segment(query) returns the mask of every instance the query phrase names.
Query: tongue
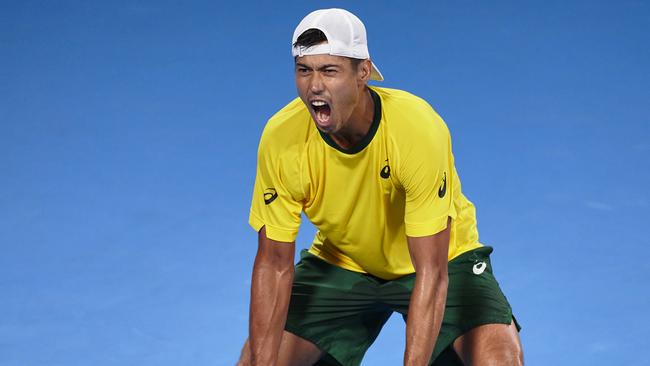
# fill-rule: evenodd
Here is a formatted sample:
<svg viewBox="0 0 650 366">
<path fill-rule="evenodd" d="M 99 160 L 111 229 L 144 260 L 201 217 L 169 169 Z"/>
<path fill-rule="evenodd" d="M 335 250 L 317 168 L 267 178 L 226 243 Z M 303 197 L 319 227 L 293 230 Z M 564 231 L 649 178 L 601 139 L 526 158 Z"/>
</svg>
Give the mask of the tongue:
<svg viewBox="0 0 650 366">
<path fill-rule="evenodd" d="M 331 110 L 330 110 L 329 106 L 322 106 L 324 107 L 320 107 L 315 110 L 318 121 L 322 124 L 326 123 L 329 121 L 330 115 Z"/>
</svg>

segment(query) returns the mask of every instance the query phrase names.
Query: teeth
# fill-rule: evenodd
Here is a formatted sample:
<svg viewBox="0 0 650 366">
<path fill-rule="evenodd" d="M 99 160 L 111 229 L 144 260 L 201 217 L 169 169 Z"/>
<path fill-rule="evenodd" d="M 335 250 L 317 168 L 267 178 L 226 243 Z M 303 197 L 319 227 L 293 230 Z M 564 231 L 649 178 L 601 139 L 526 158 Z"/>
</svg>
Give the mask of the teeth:
<svg viewBox="0 0 650 366">
<path fill-rule="evenodd" d="M 326 103 L 322 101 L 312 101 L 312 105 L 318 107 L 326 105 Z"/>
</svg>

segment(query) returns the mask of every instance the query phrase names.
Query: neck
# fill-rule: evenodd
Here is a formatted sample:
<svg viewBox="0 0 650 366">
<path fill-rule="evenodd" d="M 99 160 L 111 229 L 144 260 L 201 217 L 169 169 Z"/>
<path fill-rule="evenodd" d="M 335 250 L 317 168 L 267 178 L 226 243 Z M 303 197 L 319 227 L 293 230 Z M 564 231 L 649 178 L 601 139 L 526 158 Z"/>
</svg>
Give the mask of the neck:
<svg viewBox="0 0 650 366">
<path fill-rule="evenodd" d="M 333 141 L 339 146 L 344 149 L 350 149 L 359 143 L 368 133 L 372 124 L 374 116 L 374 103 L 368 87 L 365 87 L 358 104 L 351 116 L 346 128 L 341 130 L 334 134 L 329 134 Z"/>
</svg>

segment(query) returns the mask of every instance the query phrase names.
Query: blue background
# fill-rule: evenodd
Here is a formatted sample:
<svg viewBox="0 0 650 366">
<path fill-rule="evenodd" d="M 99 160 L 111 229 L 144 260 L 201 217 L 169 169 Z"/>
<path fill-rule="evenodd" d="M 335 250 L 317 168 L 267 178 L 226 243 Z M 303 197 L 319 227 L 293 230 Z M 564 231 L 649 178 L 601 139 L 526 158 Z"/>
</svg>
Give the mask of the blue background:
<svg viewBox="0 0 650 366">
<path fill-rule="evenodd" d="M 528 365 L 641 365 L 647 362 L 650 297 L 649 201 L 650 115 L 650 4 L 646 1 L 545 1 L 304 2 L 58 1 L 2 1 L 0 16 L 0 366 L 68 365 L 234 365 L 247 332 L 250 275 L 257 237 L 247 224 L 258 139 L 266 119 L 296 95 L 289 38 L 302 17 L 318 7 L 343 6 L 365 20 L 371 54 L 387 80 L 380 85 L 408 90 L 428 100 L 445 119 L 452 133 L 456 160 L 466 194 L 477 206 L 481 241 L 494 247 L 494 270 L 523 327 L 522 337 Z M 394 315 L 364 360 L 364 365 L 397 365 L 402 361 L 404 324 Z M 307 247 L 314 228 L 304 224 L 297 247 Z"/>
</svg>

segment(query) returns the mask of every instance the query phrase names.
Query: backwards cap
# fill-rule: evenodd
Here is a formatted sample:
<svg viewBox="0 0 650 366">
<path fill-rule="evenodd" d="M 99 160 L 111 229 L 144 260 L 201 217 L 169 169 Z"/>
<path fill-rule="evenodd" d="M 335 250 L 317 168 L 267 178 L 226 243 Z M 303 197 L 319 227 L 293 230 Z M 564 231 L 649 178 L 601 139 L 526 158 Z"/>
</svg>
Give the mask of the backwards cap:
<svg viewBox="0 0 650 366">
<path fill-rule="evenodd" d="M 317 29 L 323 32 L 327 39 L 327 43 L 315 45 L 311 47 L 295 46 L 292 47 L 292 55 L 295 57 L 310 55 L 327 54 L 337 56 L 341 56 L 358 59 L 370 59 L 367 43 L 367 39 L 365 26 L 358 17 L 344 9 L 333 8 L 317 10 L 309 14 L 299 23 L 294 32 L 292 41 L 292 45 L 296 43 L 297 39 L 306 31 L 310 29 Z M 380 81 L 385 80 L 373 62 L 370 79 Z"/>
</svg>

